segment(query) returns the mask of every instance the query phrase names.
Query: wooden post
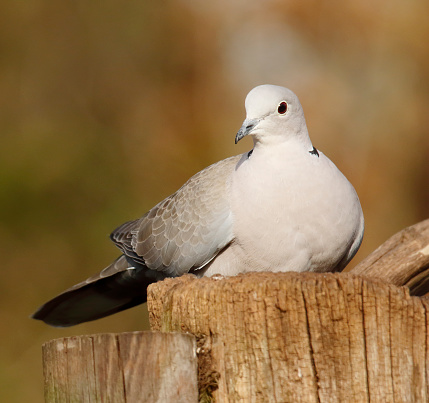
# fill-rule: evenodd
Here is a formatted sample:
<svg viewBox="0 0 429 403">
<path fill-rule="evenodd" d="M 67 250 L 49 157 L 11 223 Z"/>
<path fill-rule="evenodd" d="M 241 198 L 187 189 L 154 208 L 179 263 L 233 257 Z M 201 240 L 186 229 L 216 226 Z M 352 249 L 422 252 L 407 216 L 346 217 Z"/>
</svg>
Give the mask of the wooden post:
<svg viewBox="0 0 429 403">
<path fill-rule="evenodd" d="M 251 273 L 228 278 L 218 277 L 198 279 L 190 275 L 153 284 L 149 287 L 148 294 L 151 326 L 154 330 L 190 332 L 197 337 L 199 362 L 199 388 L 201 401 L 233 402 L 424 402 L 429 400 L 429 302 L 426 298 L 410 297 L 408 288 L 367 280 L 347 274 L 281 273 Z"/>
<path fill-rule="evenodd" d="M 196 403 L 198 396 L 196 346 L 194 337 L 186 334 L 150 332 L 133 332 L 117 334 L 102 334 L 72 337 L 53 340 L 43 344 L 43 356 L 45 383 L 45 399 L 46 403 L 59 402 L 109 402 L 113 403 L 164 402 Z"/>
</svg>

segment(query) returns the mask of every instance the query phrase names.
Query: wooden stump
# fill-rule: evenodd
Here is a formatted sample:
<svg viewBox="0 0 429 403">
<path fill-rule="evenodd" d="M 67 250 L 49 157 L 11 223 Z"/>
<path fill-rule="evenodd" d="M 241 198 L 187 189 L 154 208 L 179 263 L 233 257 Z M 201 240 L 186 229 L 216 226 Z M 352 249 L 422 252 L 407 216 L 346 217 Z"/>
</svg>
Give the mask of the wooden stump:
<svg viewBox="0 0 429 403">
<path fill-rule="evenodd" d="M 154 403 L 174 402 L 195 403 L 198 397 L 197 380 L 197 366 L 195 338 L 190 335 L 174 333 L 144 332 L 133 332 L 117 334 L 101 334 L 63 338 L 50 341 L 43 345 L 43 356 L 45 383 L 45 401 L 49 403 L 56 402 L 96 402 L 129 403 L 147 402 Z"/>
<path fill-rule="evenodd" d="M 178 331 L 194 334 L 198 342 L 200 400 L 204 401 L 229 402 L 419 402 L 429 401 L 429 361 L 428 357 L 429 335 L 428 300 L 410 296 L 408 289 L 364 279 L 348 274 L 282 273 L 250 273 L 229 278 L 215 277 L 198 279 L 189 275 L 152 284 L 148 290 L 148 303 L 152 329 L 165 332 Z"/>
</svg>

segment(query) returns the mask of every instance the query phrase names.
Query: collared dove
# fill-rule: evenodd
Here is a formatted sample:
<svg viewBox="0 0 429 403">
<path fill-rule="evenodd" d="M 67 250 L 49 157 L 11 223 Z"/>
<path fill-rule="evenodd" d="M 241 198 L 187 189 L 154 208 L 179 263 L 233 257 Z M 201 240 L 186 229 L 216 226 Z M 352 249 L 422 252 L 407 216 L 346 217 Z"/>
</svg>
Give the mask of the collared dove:
<svg viewBox="0 0 429 403">
<path fill-rule="evenodd" d="M 363 237 L 364 221 L 359 199 L 352 185 L 329 159 L 313 146 L 309 137 L 301 105 L 296 95 L 288 89 L 272 85 L 261 85 L 251 90 L 245 101 L 247 115 L 235 138 L 236 143 L 249 134 L 253 139 L 253 149 L 249 152 L 223 160 L 206 168 L 192 177 L 176 192 L 159 203 L 138 220 L 125 223 L 112 232 L 111 239 L 123 254 L 98 274 L 70 288 L 40 307 L 33 317 L 54 326 L 65 327 L 100 318 L 145 302 L 147 285 L 162 279 L 192 273 L 200 277 L 217 273 L 228 276 L 251 271 L 306 271 L 325 272 L 342 270 L 357 252 Z"/>
</svg>

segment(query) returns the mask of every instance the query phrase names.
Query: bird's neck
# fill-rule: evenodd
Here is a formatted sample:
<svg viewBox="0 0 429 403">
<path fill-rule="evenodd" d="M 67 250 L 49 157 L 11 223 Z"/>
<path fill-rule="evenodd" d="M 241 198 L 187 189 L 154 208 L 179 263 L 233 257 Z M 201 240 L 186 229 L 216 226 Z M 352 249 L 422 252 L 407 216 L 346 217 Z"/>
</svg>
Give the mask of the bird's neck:
<svg viewBox="0 0 429 403">
<path fill-rule="evenodd" d="M 307 130 L 306 130 L 289 136 L 281 136 L 283 135 L 275 136 L 259 137 L 253 136 L 254 147 L 252 148 L 255 150 L 262 150 L 272 148 L 295 148 L 307 151 L 313 150 L 313 146 L 308 134 Z"/>
</svg>

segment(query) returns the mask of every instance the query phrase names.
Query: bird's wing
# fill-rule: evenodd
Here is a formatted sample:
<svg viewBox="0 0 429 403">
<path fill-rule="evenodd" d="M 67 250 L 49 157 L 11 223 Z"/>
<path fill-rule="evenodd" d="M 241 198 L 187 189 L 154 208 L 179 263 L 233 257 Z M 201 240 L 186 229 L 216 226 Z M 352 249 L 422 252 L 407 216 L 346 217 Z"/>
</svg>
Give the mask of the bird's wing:
<svg viewBox="0 0 429 403">
<path fill-rule="evenodd" d="M 178 276 L 190 271 L 197 270 L 209 262 L 224 248 L 233 240 L 232 225 L 232 216 L 229 203 L 229 194 L 230 178 L 241 156 L 235 156 L 212 165 L 193 176 L 175 193 L 165 199 L 154 207 L 139 220 L 128 222 L 120 226 L 111 234 L 111 238 L 115 243 L 130 260 L 143 265 L 152 270 L 160 271 L 169 276 Z"/>
</svg>

